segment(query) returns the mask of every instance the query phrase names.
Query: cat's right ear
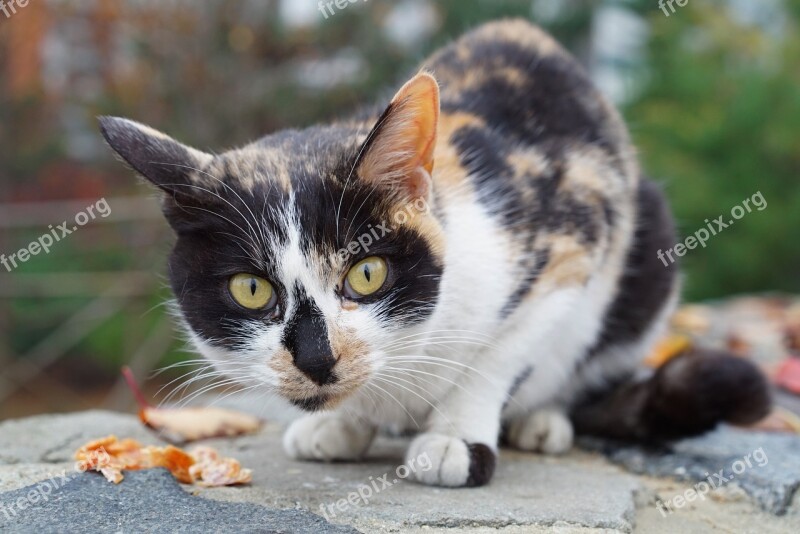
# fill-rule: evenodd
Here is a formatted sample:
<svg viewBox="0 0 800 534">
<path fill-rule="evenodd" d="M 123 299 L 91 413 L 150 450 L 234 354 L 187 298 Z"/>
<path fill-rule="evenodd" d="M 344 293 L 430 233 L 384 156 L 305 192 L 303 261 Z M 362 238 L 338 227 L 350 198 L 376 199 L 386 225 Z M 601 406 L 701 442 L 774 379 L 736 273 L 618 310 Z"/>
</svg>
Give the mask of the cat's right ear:
<svg viewBox="0 0 800 534">
<path fill-rule="evenodd" d="M 213 159 L 211 155 L 184 145 L 164 134 L 145 125 L 127 119 L 105 116 L 98 118 L 102 135 L 113 150 L 138 173 L 171 196 L 193 196 L 193 179 Z"/>
<path fill-rule="evenodd" d="M 440 107 L 438 83 L 433 76 L 424 71 L 415 76 L 399 90 L 370 133 L 362 147 L 356 166 L 358 174 L 362 179 L 394 190 L 407 200 L 427 199 L 430 193 Z"/>
</svg>

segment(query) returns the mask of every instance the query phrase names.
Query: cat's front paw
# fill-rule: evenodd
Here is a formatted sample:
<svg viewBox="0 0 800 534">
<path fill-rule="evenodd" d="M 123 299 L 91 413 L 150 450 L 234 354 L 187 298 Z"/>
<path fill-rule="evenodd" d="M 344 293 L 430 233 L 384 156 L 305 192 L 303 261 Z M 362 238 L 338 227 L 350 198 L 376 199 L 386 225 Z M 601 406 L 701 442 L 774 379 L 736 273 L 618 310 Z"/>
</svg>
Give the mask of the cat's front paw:
<svg viewBox="0 0 800 534">
<path fill-rule="evenodd" d="M 542 409 L 512 421 L 508 429 L 507 438 L 510 445 L 521 450 L 539 452 L 547 454 L 561 454 L 566 452 L 572 447 L 573 439 L 573 427 L 567 416 L 561 411 L 554 409 Z"/>
<path fill-rule="evenodd" d="M 313 414 L 293 422 L 284 434 L 283 441 L 284 450 L 291 458 L 300 459 L 329 461 L 340 460 L 357 460 L 361 458 L 368 448 L 375 434 L 375 429 L 358 423 L 346 420 L 335 414 Z"/>
<path fill-rule="evenodd" d="M 470 487 L 483 486 L 491 480 L 496 464 L 496 452 L 486 445 L 479 443 L 470 444 L 459 438 L 433 433 L 424 433 L 413 439 L 406 456 L 406 466 L 427 464 L 425 469 L 411 469 L 414 478 L 419 482 L 430 485 L 453 487 Z"/>
</svg>

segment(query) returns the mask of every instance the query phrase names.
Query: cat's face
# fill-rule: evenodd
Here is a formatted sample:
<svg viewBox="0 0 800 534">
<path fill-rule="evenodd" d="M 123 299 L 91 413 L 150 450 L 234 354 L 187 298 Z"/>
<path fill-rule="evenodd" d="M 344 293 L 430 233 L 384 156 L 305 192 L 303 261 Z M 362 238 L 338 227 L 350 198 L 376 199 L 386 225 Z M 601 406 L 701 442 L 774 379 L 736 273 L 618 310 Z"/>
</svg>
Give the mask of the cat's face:
<svg viewBox="0 0 800 534">
<path fill-rule="evenodd" d="M 214 156 L 191 149 L 145 126 L 122 119 L 103 118 L 100 125 L 110 145 L 141 174 L 164 190 L 163 209 L 178 238 L 169 260 L 169 276 L 183 319 L 197 348 L 232 379 L 255 387 L 267 385 L 303 409 L 331 408 L 371 380 L 400 335 L 429 318 L 437 305 L 444 253 L 441 227 L 433 212 L 430 175 L 438 114 L 438 89 L 432 77 L 421 74 L 404 86 L 371 131 L 353 125 L 277 133 L 242 149 Z"/>
</svg>

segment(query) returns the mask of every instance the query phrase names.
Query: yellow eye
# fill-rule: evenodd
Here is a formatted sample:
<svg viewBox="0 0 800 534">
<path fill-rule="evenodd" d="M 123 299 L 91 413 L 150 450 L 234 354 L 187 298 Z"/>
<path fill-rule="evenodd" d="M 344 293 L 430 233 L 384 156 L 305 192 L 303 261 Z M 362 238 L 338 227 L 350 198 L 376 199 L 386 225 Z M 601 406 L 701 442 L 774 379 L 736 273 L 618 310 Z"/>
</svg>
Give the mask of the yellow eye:
<svg viewBox="0 0 800 534">
<path fill-rule="evenodd" d="M 352 298 L 368 296 L 378 291 L 383 285 L 387 278 L 388 270 L 386 262 L 382 259 L 378 257 L 368 257 L 358 263 L 351 268 L 348 273 L 345 280 L 345 292 Z"/>
<path fill-rule="evenodd" d="M 272 286 L 267 280 L 254 275 L 243 273 L 232 276 L 229 282 L 229 290 L 231 295 L 237 303 L 246 308 L 254 310 L 265 308 L 274 303 L 276 296 Z"/>
</svg>

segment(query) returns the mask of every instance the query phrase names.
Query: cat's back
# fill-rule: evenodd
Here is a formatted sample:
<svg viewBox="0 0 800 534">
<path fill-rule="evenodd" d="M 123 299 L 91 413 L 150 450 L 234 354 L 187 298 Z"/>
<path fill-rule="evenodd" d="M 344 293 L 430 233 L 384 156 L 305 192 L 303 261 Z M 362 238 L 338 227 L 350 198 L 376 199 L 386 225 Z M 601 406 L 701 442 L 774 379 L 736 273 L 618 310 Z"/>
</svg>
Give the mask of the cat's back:
<svg viewBox="0 0 800 534">
<path fill-rule="evenodd" d="M 550 36 L 539 28 L 519 18 L 484 24 L 434 54 L 422 67 L 433 73 L 440 85 L 443 121 L 451 123 L 450 116 L 459 116 L 464 123 L 468 116 L 511 141 L 522 144 L 535 145 L 555 156 L 571 145 L 597 145 L 616 155 L 629 150 L 629 139 L 625 128 L 617 113 L 599 93 L 580 64 Z"/>
<path fill-rule="evenodd" d="M 517 290 L 505 309 L 511 314 L 535 286 L 548 287 L 584 282 L 600 270 L 600 263 L 609 259 L 620 265 L 629 244 L 635 213 L 635 200 L 639 172 L 626 128 L 618 113 L 597 90 L 580 64 L 551 37 L 525 20 L 505 20 L 482 25 L 434 54 L 422 67 L 432 73 L 440 84 L 441 111 L 434 175 L 434 185 L 446 202 L 476 201 L 481 204 L 511 244 Z M 620 269 L 612 267 L 605 275 L 616 278 Z M 553 283 L 534 283 L 548 277 Z"/>
</svg>

